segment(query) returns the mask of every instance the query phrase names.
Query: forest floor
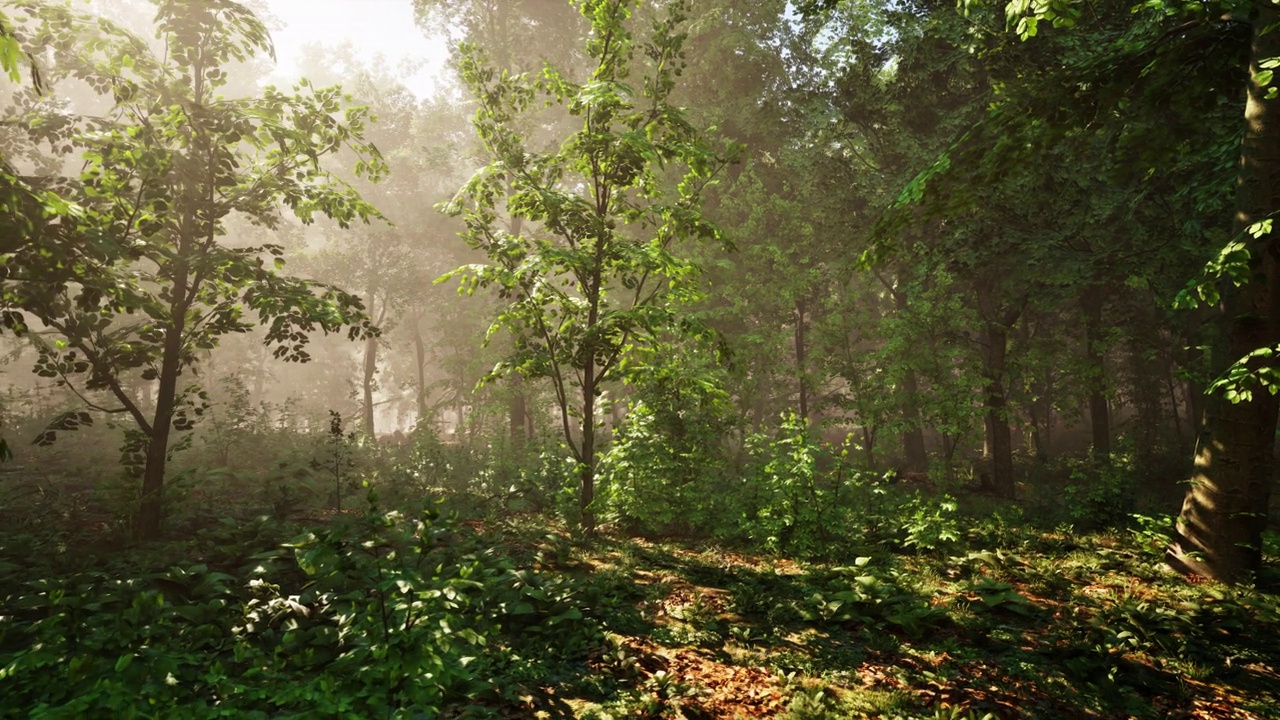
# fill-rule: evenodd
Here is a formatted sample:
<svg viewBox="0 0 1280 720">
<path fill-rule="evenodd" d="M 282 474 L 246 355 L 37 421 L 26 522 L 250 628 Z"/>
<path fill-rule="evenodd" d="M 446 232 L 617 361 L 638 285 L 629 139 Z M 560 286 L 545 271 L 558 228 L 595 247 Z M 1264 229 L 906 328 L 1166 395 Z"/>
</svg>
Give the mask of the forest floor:
<svg viewBox="0 0 1280 720">
<path fill-rule="evenodd" d="M 1141 533 L 1078 535 L 1007 528 L 997 549 L 969 551 L 960 556 L 875 554 L 836 564 L 754 556 L 688 543 L 615 538 L 579 554 L 568 570 L 632 579 L 635 615 L 611 620 L 607 646 L 591 658 L 585 674 L 543 696 L 562 698 L 578 717 L 795 718 L 1280 718 L 1280 597 L 1262 592 L 1231 589 L 1177 575 L 1160 566 L 1158 544 Z M 615 687 L 612 698 L 591 697 L 601 687 Z"/>
<path fill-rule="evenodd" d="M 518 602 L 510 594 L 472 603 L 478 612 L 509 612 L 484 647 L 503 658 L 484 666 L 490 689 L 440 706 L 438 717 L 577 718 L 875 718 L 977 720 L 984 718 L 1280 718 L 1280 595 L 1253 589 L 1231 588 L 1174 574 L 1161 564 L 1158 533 L 1134 529 L 1091 533 L 984 524 L 950 550 L 912 553 L 886 547 L 826 553 L 825 560 L 758 555 L 687 539 L 646 539 L 606 533 L 585 545 L 540 517 L 447 524 L 433 542 L 452 558 L 501 557 L 488 583 L 515 576 L 526 585 Z M 120 684 L 110 702 L 131 702 L 158 682 L 125 658 L 161 652 L 162 638 L 176 647 L 157 659 L 177 657 L 175 674 L 192 667 L 192 693 L 221 696 L 228 707 L 255 682 L 244 669 L 255 663 L 276 668 L 275 682 L 315 675 L 291 659 L 271 643 L 304 642 L 286 632 L 264 639 L 273 649 L 256 662 L 243 637 L 253 626 L 224 618 L 229 607 L 266 607 L 245 589 L 253 572 L 285 587 L 296 580 L 297 594 L 279 593 L 299 613 L 276 624 L 305 630 L 333 600 L 310 594 L 321 562 L 295 541 L 264 555 L 264 538 L 227 525 L 202 540 L 147 547 L 143 563 L 157 569 L 187 562 L 161 579 L 139 572 L 130 593 L 152 586 L 167 593 L 166 607 L 127 625 L 144 594 L 104 594 L 112 570 L 98 569 L 89 581 L 36 578 L 13 561 L 25 552 L 12 537 L 0 537 L 0 582 L 13 592 L 21 575 L 33 593 L 9 595 L 10 610 L 0 607 L 0 699 L 0 717 L 73 717 L 44 703 L 67 683 L 41 675 L 66 660 L 66 650 L 39 649 L 72 634 L 81 647 L 105 646 L 80 661 L 82 687 L 99 693 L 108 679 Z M 100 593 L 69 616 L 47 590 L 59 583 Z M 61 616 L 81 626 L 102 625 L 101 637 L 64 627 L 39 629 Z M 297 557 L 296 566 L 264 576 L 263 566 Z M 1280 562 L 1271 537 L 1267 548 L 1270 574 Z M 138 634 L 145 649 L 130 649 L 129 631 Z M 69 689 L 61 708 L 76 706 Z M 283 711 L 262 717 L 306 717 Z M 358 547 L 343 539 L 331 547 Z"/>
</svg>

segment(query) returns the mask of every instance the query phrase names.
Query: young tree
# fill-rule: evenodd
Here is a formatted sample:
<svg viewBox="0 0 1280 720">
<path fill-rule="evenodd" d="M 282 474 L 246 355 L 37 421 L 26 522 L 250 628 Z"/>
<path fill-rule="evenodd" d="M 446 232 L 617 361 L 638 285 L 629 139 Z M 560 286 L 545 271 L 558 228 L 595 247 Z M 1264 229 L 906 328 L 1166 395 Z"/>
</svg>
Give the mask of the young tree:
<svg viewBox="0 0 1280 720">
<path fill-rule="evenodd" d="M 154 0 L 160 52 L 154 54 L 142 40 L 103 20 L 81 16 L 65 5 L 22 0 L 15 5 L 28 16 L 21 38 L 34 56 L 54 48 L 53 64 L 44 72 L 51 81 L 74 77 L 109 95 L 114 106 L 101 118 L 42 115 L 33 107 L 32 141 L 49 140 L 84 157 L 83 171 L 65 182 L 79 210 L 36 229 L 29 244 L 9 255 L 4 300 L 9 308 L 27 313 L 59 337 L 53 343 L 41 341 L 37 372 L 72 384 L 73 375 L 85 375 L 84 388 L 114 396 L 111 407 L 84 397 L 91 409 L 130 415 L 136 423 L 125 452 L 142 470 L 142 500 L 137 528 L 143 538 L 159 534 L 171 430 L 190 427 L 188 408 L 199 413 L 199 388 L 180 386 L 181 380 L 224 335 L 249 331 L 255 312 L 278 359 L 305 361 L 309 333 L 349 328 L 352 339 L 374 333 L 357 299 L 337 289 L 277 273 L 284 263 L 280 246 L 233 247 L 225 242 L 228 218 L 238 214 L 271 229 L 279 223 L 281 202 L 305 224 L 321 212 L 344 224 L 377 216 L 377 211 L 320 165 L 320 157 L 347 147 L 361 158 L 356 171 L 376 178 L 384 168 L 375 148 L 362 140 L 367 112 L 349 106 L 339 88 L 315 89 L 304 79 L 291 95 L 267 86 L 258 97 L 230 100 L 218 94 L 233 63 L 273 50 L 266 30 L 253 14 L 232 0 Z M 153 409 L 148 413 L 123 386 L 126 374 L 136 372 L 156 385 Z M 45 282 L 68 266 L 74 269 L 74 282 Z M 26 329 L 20 315 L 5 316 L 10 329 Z"/>
<path fill-rule="evenodd" d="M 635 0 L 585 0 L 578 6 L 593 28 L 585 49 L 595 66 L 586 82 L 576 83 L 549 65 L 539 77 L 513 76 L 487 68 L 475 46 L 462 46 L 461 71 L 479 106 L 473 124 L 492 163 L 478 172 L 448 207 L 466 220 L 465 240 L 486 254 L 490 263 L 463 267 L 441 278 L 461 277 L 465 292 L 492 286 L 505 303 L 489 335 L 504 327 L 515 337 L 515 354 L 491 373 L 496 376 L 516 369 L 527 378 L 545 374 L 552 382 L 566 442 L 579 466 L 581 524 L 589 535 L 595 527 L 596 415 L 602 384 L 615 376 L 628 350 L 679 320 L 676 308 L 695 294 L 696 267 L 676 254 L 678 243 L 693 239 L 720 240 L 720 232 L 699 212 L 702 193 L 725 163 L 669 100 L 681 67 L 683 2 L 671 3 L 640 48 L 648 63 L 639 88 L 629 85 L 637 41 L 628 27 Z M 531 151 L 516 121 L 540 95 L 580 119 L 581 127 L 550 153 Z M 500 199 L 505 197 L 508 214 L 526 221 L 517 235 L 498 224 Z"/>
</svg>

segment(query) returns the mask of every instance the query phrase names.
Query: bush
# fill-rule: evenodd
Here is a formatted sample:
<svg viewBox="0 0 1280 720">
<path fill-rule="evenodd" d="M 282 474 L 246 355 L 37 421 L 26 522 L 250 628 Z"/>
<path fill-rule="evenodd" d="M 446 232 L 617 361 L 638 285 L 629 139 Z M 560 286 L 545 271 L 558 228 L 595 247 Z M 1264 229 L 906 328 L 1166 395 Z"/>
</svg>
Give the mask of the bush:
<svg viewBox="0 0 1280 720">
<path fill-rule="evenodd" d="M 454 524 L 428 515 L 416 520 L 373 510 L 361 520 L 310 531 L 282 547 L 252 558 L 245 570 L 219 570 L 208 564 L 186 564 L 161 572 L 118 577 L 101 570 L 11 585 L 0 615 L 0 717 L 148 716 L 153 717 L 270 717 L 279 715 L 397 717 L 464 707 L 516 703 L 520 683 L 512 677 L 569 657 L 578 662 L 603 635 L 581 609 L 600 604 L 571 579 L 521 570 Z M 215 548 L 238 547 L 242 528 L 227 526 Z M 539 647 L 537 664 L 520 658 Z"/>
<path fill-rule="evenodd" d="M 1139 474 L 1132 447 L 1114 450 L 1109 462 L 1069 460 L 1070 478 L 1064 492 L 1065 499 L 1064 507 L 1067 518 L 1081 529 L 1094 529 L 1124 525 L 1135 508 L 1135 497 Z"/>
<path fill-rule="evenodd" d="M 735 419 L 718 370 L 700 355 L 675 351 L 670 355 L 656 353 L 652 363 L 632 372 L 637 395 L 623 424 L 617 429 L 609 449 L 600 457 L 601 516 L 642 532 L 665 533 L 689 533 L 695 528 L 709 528 L 723 516 L 721 502 L 728 469 L 724 440 L 734 431 Z"/>
</svg>

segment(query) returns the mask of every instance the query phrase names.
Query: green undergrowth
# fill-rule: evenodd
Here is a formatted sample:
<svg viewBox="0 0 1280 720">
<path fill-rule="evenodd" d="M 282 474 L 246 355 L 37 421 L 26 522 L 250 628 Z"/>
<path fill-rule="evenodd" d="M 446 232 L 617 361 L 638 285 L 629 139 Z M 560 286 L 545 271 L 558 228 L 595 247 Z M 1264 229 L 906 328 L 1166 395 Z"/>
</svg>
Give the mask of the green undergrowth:
<svg viewBox="0 0 1280 720">
<path fill-rule="evenodd" d="M 269 522 L 226 522 L 179 542 L 99 559 L 83 547 L 41 555 L 33 538 L 5 536 L 0 562 L 0 717 L 315 717 L 846 718 L 1280 717 L 1280 597 L 1265 591 L 1188 582 L 1160 564 L 1161 521 L 1146 517 L 1118 530 L 1088 534 L 1033 528 L 998 514 L 963 521 L 956 541 L 929 552 L 905 543 L 839 546 L 823 559 L 750 554 L 721 546 L 605 535 L 586 545 L 537 516 L 481 522 L 371 510 L 293 532 Z"/>
</svg>

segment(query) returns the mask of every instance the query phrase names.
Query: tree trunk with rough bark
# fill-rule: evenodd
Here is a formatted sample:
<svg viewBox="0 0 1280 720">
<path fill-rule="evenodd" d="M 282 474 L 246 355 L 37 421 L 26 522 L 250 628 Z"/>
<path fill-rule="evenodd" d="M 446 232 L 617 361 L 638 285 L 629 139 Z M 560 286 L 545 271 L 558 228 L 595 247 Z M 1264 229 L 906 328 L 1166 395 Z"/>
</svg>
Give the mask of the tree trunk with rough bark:
<svg viewBox="0 0 1280 720">
<path fill-rule="evenodd" d="M 1261 533 L 1265 529 L 1274 473 L 1274 445 L 1280 399 L 1255 384 L 1251 400 L 1230 403 L 1218 393 L 1208 399 L 1204 426 L 1197 443 L 1194 469 L 1167 558 L 1173 567 L 1229 583 L 1249 582 L 1261 566 Z M 1262 62 L 1280 55 L 1280 8 L 1270 4 L 1256 4 L 1255 11 L 1249 86 L 1245 114 L 1246 125 L 1237 180 L 1235 229 L 1248 239 L 1247 228 L 1280 210 L 1280 99 L 1266 99 L 1267 89 L 1259 80 Z M 1226 287 L 1221 305 L 1227 336 L 1225 362 L 1214 364 L 1217 372 L 1255 350 L 1280 344 L 1280 238 L 1274 230 L 1248 242 L 1250 253 L 1248 282 L 1238 288 Z"/>
</svg>

